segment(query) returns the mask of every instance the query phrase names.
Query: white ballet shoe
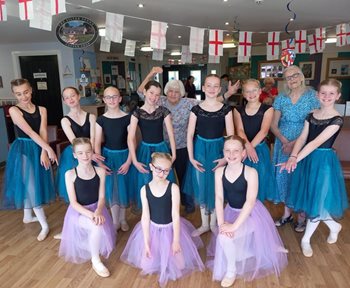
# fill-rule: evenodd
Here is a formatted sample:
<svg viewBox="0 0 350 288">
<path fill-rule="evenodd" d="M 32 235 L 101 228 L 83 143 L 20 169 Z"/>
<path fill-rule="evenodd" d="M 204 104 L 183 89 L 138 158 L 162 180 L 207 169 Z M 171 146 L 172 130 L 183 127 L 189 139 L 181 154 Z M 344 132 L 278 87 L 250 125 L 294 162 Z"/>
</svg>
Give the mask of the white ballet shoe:
<svg viewBox="0 0 350 288">
<path fill-rule="evenodd" d="M 29 218 L 23 218 L 23 223 L 26 224 L 34 222 L 38 222 L 38 218 L 36 217 L 33 217 Z"/>
<path fill-rule="evenodd" d="M 49 228 L 43 228 L 37 237 L 37 240 L 41 242 L 42 241 L 46 239 L 49 233 Z"/>
<path fill-rule="evenodd" d="M 335 231 L 331 231 L 327 239 L 327 243 L 332 244 L 336 243 L 337 242 L 339 233 L 342 229 L 342 225 L 340 224 L 339 223 L 339 228 Z"/>
<path fill-rule="evenodd" d="M 301 242 L 301 246 L 302 252 L 305 257 L 312 257 L 313 255 L 313 251 L 311 246 L 310 243 L 306 242 Z"/>
<path fill-rule="evenodd" d="M 57 240 L 61 240 L 62 238 L 62 233 L 61 232 L 57 234 L 52 237 Z"/>
<path fill-rule="evenodd" d="M 130 228 L 128 224 L 125 220 L 124 220 L 120 222 L 120 227 L 123 232 L 126 232 L 130 230 Z"/>
<path fill-rule="evenodd" d="M 104 265 L 102 262 L 96 262 L 92 264 L 92 267 L 93 269 L 96 273 L 98 275 L 101 277 L 105 278 L 110 276 L 110 272 L 109 271 Z"/>
<path fill-rule="evenodd" d="M 230 287 L 234 284 L 236 276 L 235 278 L 235 276 L 231 277 L 227 277 L 225 276 L 223 280 L 221 282 L 221 287 Z"/>
<path fill-rule="evenodd" d="M 210 230 L 209 226 L 200 226 L 199 228 L 192 232 L 191 236 L 193 237 L 197 237 L 209 231 L 210 231 Z"/>
</svg>

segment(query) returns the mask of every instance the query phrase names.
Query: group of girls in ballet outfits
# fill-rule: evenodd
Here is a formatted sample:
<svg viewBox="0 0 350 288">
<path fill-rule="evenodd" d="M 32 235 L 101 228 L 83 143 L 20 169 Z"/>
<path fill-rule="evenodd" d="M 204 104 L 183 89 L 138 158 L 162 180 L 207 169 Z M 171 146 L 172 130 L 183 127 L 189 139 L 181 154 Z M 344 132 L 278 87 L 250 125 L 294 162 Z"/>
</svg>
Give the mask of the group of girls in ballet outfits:
<svg viewBox="0 0 350 288">
<path fill-rule="evenodd" d="M 106 112 L 98 118 L 82 110 L 79 103 L 80 95 L 73 86 L 63 89 L 62 98 L 71 111 L 60 121 L 70 144 L 63 152 L 59 161 L 47 141 L 46 109 L 31 103 L 32 89 L 27 79 L 18 79 L 11 82 L 12 91 L 19 103 L 9 109 L 18 136 L 9 151 L 2 198 L 2 207 L 13 209 L 24 208 L 24 223 L 39 221 L 42 228 L 37 238 L 40 242 L 48 236 L 49 229 L 42 206 L 55 200 L 54 181 L 51 164 L 59 163 L 55 184 L 59 196 L 69 203 L 61 233 L 55 237 L 61 239 L 59 254 L 67 261 L 78 263 L 90 261 L 95 272 L 103 278 L 111 275 L 99 256 L 107 258 L 115 247 L 117 230 L 129 231 L 125 215 L 126 208 L 131 206 L 137 211 L 141 211 L 141 220 L 134 228 L 120 258 L 124 262 L 141 270 L 143 274 L 159 274 L 159 285 L 165 285 L 168 280 L 175 280 L 194 271 L 203 271 L 205 267 L 197 250 L 203 246 L 200 235 L 212 230 L 211 240 L 207 248 L 207 267 L 212 270 L 214 281 L 221 281 L 221 287 L 231 287 L 237 277 L 248 281 L 271 274 L 279 275 L 287 265 L 287 252 L 270 215 L 262 202 L 268 200 L 277 203 L 275 178 L 268 148 L 264 140 L 270 128 L 274 112 L 272 107 L 258 102 L 261 91 L 259 80 L 249 79 L 242 84 L 242 92 L 247 104 L 233 111 L 231 107 L 218 101 L 220 90 L 220 77 L 212 74 L 206 77 L 202 88 L 206 99 L 191 109 L 188 126 L 187 141 L 189 160 L 182 188 L 176 184 L 176 173 L 172 167 L 177 155 L 170 111 L 159 104 L 161 85 L 155 81 L 149 81 L 144 88 L 145 104 L 128 115 L 119 108 L 122 98 L 118 89 L 111 87 L 105 89 L 103 99 L 106 105 Z M 306 230 L 301 242 L 302 253 L 309 258 L 313 254 L 310 239 L 321 220 L 331 229 L 327 243 L 335 243 L 342 226 L 333 219 L 341 218 L 347 206 L 347 197 L 341 168 L 332 146 L 344 122 L 333 106 L 340 96 L 341 84 L 336 80 L 331 79 L 321 82 L 318 93 L 321 108 L 312 112 L 306 117 L 303 131 L 295 144 L 287 162 L 279 164 L 279 169 L 292 173 L 292 185 L 285 204 L 297 212 L 304 212 L 308 220 Z M 200 207 L 201 225 L 196 230 L 191 223 L 180 216 L 180 189 L 192 197 Z M 168 135 L 170 150 L 163 139 L 164 126 Z M 136 132 L 140 129 L 142 141 Z"/>
</svg>

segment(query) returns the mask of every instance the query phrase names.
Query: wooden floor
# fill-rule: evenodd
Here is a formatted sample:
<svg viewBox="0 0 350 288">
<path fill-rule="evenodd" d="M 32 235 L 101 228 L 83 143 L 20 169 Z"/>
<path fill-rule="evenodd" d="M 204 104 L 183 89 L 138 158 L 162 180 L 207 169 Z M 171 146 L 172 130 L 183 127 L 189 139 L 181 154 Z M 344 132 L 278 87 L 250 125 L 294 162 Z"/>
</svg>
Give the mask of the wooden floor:
<svg viewBox="0 0 350 288">
<path fill-rule="evenodd" d="M 60 242 L 52 238 L 54 234 L 60 232 L 66 208 L 65 204 L 58 202 L 45 208 L 51 230 L 48 238 L 42 242 L 37 242 L 36 237 L 40 229 L 38 223 L 22 224 L 22 211 L 0 211 L 0 287 L 24 287 L 28 288 L 35 287 L 39 288 L 90 287 L 158 287 L 157 276 L 141 276 L 138 270 L 119 261 L 119 257 L 131 232 L 122 232 L 118 233 L 117 247 L 108 260 L 104 261 L 111 273 L 111 277 L 104 279 L 96 276 L 89 263 L 77 265 L 65 262 L 57 256 Z M 279 278 L 272 276 L 251 282 L 237 280 L 234 287 L 333 287 L 350 287 L 350 214 L 348 210 L 341 222 L 343 229 L 336 244 L 329 245 L 326 241 L 329 229 L 322 223 L 313 236 L 311 244 L 314 250 L 314 257 L 306 258 L 302 255 L 299 244 L 302 234 L 295 233 L 290 225 L 280 228 L 279 232 L 289 252 L 289 264 Z M 205 272 L 197 272 L 178 281 L 168 283 L 167 287 L 221 287 L 218 283 L 212 282 L 210 273 L 207 269 Z M 282 214 L 282 206 L 267 205 L 269 210 L 275 219 Z M 128 221 L 132 228 L 139 220 L 138 216 L 128 213 Z M 198 210 L 187 219 L 198 225 L 200 218 Z M 203 260 L 205 261 L 205 248 L 199 250 Z M 202 238 L 207 245 L 210 235 L 206 234 Z M 0 180 L 2 177 L 4 168 L 0 168 Z M 348 193 L 350 190 L 350 182 L 347 182 Z"/>
</svg>

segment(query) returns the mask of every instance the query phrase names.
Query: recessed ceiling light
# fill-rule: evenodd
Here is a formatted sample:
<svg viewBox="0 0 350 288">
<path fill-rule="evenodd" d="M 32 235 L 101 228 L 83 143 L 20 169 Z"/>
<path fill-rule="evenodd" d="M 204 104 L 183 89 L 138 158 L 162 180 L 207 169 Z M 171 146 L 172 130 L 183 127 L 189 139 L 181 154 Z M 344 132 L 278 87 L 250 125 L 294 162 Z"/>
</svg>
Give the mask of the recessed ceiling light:
<svg viewBox="0 0 350 288">
<path fill-rule="evenodd" d="M 173 53 L 172 51 L 170 55 L 173 56 L 180 56 L 181 54 L 181 52 L 177 51 L 173 51 Z"/>
<path fill-rule="evenodd" d="M 223 2 L 228 2 L 228 0 L 223 0 Z"/>
<path fill-rule="evenodd" d="M 327 38 L 325 42 L 325 43 L 329 44 L 327 43 L 336 43 L 337 41 L 337 39 L 332 37 L 331 38 Z"/>
<path fill-rule="evenodd" d="M 229 26 L 229 22 L 225 22 L 226 27 L 228 24 Z"/>
<path fill-rule="evenodd" d="M 140 50 L 143 52 L 149 52 L 154 51 L 152 50 L 154 49 L 149 46 L 143 46 L 143 48 L 142 46 Z"/>
<path fill-rule="evenodd" d="M 230 36 L 230 33 L 227 33 L 226 36 Z"/>
<path fill-rule="evenodd" d="M 144 8 L 144 4 L 140 3 L 138 4 L 138 8 Z"/>
<path fill-rule="evenodd" d="M 178 38 L 181 39 L 183 37 L 180 35 L 178 35 Z"/>
<path fill-rule="evenodd" d="M 236 47 L 235 43 L 223 43 L 223 48 L 235 48 Z"/>
</svg>

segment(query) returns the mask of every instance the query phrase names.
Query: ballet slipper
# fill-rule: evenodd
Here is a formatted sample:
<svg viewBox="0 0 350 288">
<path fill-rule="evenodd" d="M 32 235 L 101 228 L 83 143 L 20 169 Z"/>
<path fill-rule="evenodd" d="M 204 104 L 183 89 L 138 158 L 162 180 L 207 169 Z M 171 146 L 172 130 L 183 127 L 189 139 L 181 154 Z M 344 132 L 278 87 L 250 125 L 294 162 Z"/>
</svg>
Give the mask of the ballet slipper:
<svg viewBox="0 0 350 288">
<path fill-rule="evenodd" d="M 26 224 L 34 222 L 38 222 L 39 221 L 37 217 L 33 217 L 29 218 L 23 218 L 23 223 Z"/>
<path fill-rule="evenodd" d="M 49 233 L 49 228 L 43 228 L 37 237 L 37 240 L 41 242 L 42 241 L 46 239 Z"/>
<path fill-rule="evenodd" d="M 339 223 L 339 228 L 335 231 L 331 231 L 327 239 L 327 243 L 332 244 L 336 243 L 337 242 L 339 233 L 342 229 L 342 225 L 340 224 Z"/>
<path fill-rule="evenodd" d="M 230 287 L 234 284 L 235 280 L 235 276 L 233 277 L 224 277 L 224 278 L 221 282 L 221 287 Z"/>
<path fill-rule="evenodd" d="M 200 226 L 199 228 L 192 232 L 191 236 L 193 237 L 197 237 L 209 231 L 210 230 L 209 226 Z"/>
<path fill-rule="evenodd" d="M 124 220 L 120 222 L 120 227 L 123 232 L 125 232 L 129 231 L 130 228 L 128 224 L 125 220 Z"/>
<path fill-rule="evenodd" d="M 313 255 L 313 250 L 310 244 L 311 243 L 305 242 L 301 242 L 301 246 L 302 252 L 305 257 L 312 257 Z"/>
<path fill-rule="evenodd" d="M 93 263 L 92 266 L 93 269 L 96 273 L 98 275 L 101 277 L 105 278 L 110 276 L 110 272 L 109 271 L 104 265 L 102 262 L 96 262 L 98 263 Z"/>
<path fill-rule="evenodd" d="M 62 233 L 61 232 L 57 234 L 52 237 L 57 240 L 61 240 L 62 238 Z"/>
</svg>

